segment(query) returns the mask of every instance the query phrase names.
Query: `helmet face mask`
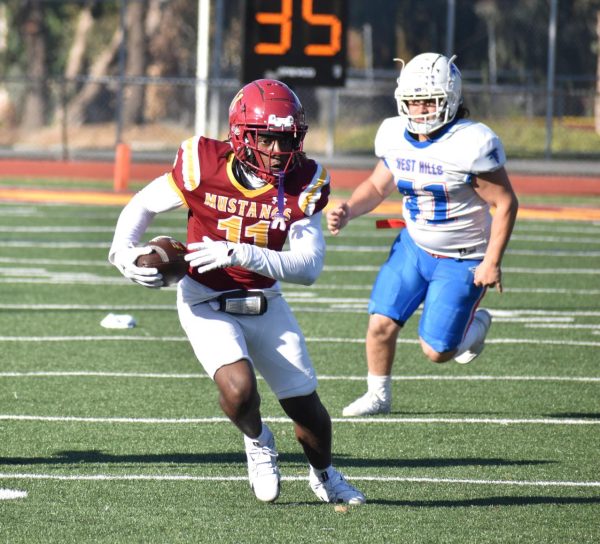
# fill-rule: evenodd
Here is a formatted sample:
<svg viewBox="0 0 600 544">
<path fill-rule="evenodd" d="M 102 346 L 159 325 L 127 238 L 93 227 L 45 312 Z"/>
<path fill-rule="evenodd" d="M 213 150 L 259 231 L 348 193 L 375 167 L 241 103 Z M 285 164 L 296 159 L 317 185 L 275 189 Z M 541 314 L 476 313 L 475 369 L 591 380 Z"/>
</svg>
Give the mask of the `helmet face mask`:
<svg viewBox="0 0 600 544">
<path fill-rule="evenodd" d="M 394 96 L 397 102 L 399 115 L 407 121 L 408 130 L 413 133 L 427 135 L 439 129 L 453 120 L 462 101 L 460 72 L 454 63 L 455 56 L 449 59 L 442 55 L 434 53 L 424 53 L 415 57 L 401 70 Z M 410 114 L 409 101 L 435 100 L 435 111 L 427 113 Z"/>
<path fill-rule="evenodd" d="M 302 154 L 303 140 L 308 128 L 305 119 L 304 109 L 296 95 L 284 84 L 275 80 L 264 79 L 255 81 L 243 87 L 234 98 L 229 108 L 230 140 L 236 157 L 246 169 L 255 175 L 271 183 L 292 170 L 296 165 Z"/>
</svg>

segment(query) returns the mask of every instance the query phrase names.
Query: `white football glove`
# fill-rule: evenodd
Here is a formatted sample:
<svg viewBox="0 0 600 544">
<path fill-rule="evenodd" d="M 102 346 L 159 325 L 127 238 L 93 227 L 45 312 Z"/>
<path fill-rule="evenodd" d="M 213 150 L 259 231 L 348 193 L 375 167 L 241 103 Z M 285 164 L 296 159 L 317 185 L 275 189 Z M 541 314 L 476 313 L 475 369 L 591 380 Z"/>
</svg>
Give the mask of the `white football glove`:
<svg viewBox="0 0 600 544">
<path fill-rule="evenodd" d="M 237 244 L 231 242 L 221 241 L 214 241 L 205 236 L 202 242 L 191 243 L 187 246 L 188 250 L 195 250 L 185 255 L 185 260 L 189 262 L 191 267 L 196 267 L 199 274 L 213 270 L 240 264 L 236 254 Z"/>
<path fill-rule="evenodd" d="M 140 247 L 129 247 L 118 250 L 114 255 L 113 259 L 113 263 L 125 277 L 145 287 L 156 288 L 163 286 L 163 281 L 162 276 L 156 268 L 139 267 L 135 265 L 135 262 L 140 255 L 150 254 L 153 249 L 149 246 L 144 246 Z"/>
</svg>

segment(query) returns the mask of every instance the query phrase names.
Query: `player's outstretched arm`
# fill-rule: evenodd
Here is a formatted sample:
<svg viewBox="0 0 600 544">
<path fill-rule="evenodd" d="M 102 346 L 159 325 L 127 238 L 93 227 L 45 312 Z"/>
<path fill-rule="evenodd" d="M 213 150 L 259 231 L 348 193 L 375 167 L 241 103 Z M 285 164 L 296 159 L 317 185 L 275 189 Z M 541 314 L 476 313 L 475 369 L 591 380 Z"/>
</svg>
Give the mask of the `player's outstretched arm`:
<svg viewBox="0 0 600 544">
<path fill-rule="evenodd" d="M 327 226 L 332 235 L 337 235 L 341 229 L 345 227 L 351 219 L 355 218 L 370 212 L 374 209 L 393 192 L 395 186 L 393 175 L 381 159 L 371 173 L 354 191 L 348 201 L 342 203 L 331 209 L 327 214 Z"/>
</svg>

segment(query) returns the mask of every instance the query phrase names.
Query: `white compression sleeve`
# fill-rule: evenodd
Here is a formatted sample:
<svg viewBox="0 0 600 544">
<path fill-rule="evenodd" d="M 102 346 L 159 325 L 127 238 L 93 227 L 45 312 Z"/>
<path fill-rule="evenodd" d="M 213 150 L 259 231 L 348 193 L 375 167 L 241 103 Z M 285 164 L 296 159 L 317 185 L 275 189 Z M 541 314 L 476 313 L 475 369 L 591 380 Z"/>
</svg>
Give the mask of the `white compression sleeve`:
<svg viewBox="0 0 600 544">
<path fill-rule="evenodd" d="M 296 222 L 290 227 L 289 236 L 289 250 L 281 252 L 247 244 L 238 244 L 236 251 L 236 256 L 240 262 L 240 266 L 276 280 L 306 285 L 310 285 L 316 281 L 323 267 L 325 254 L 325 243 L 321 226 L 321 212 Z"/>
<path fill-rule="evenodd" d="M 109 253 L 109 261 L 113 263 L 116 250 L 137 244 L 141 238 L 156 214 L 180 207 L 183 203 L 180 197 L 169 184 L 167 176 L 163 175 L 154 180 L 133 196 L 129 203 L 125 206 L 120 215 L 116 226 L 112 244 Z"/>
</svg>

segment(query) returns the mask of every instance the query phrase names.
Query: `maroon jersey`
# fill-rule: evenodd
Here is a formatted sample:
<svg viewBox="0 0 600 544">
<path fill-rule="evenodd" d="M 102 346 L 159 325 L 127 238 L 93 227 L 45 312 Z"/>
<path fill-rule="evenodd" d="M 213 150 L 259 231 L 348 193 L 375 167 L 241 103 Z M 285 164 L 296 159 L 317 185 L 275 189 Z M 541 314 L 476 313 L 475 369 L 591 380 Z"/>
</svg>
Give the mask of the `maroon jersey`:
<svg viewBox="0 0 600 544">
<path fill-rule="evenodd" d="M 329 176 L 326 170 L 313 160 L 306 159 L 285 176 L 285 197 L 284 204 L 285 230 L 272 227 L 272 220 L 277 212 L 277 187 L 269 184 L 257 189 L 247 189 L 237 181 L 232 170 L 234 155 L 229 143 L 201 137 L 193 137 L 182 143 L 170 175 L 170 180 L 188 207 L 188 222 L 187 243 L 201 242 L 205 236 L 214 241 L 224 240 L 230 242 L 250 244 L 278 251 L 282 251 L 291 224 L 322 210 L 327 203 L 329 194 Z M 193 279 L 215 290 L 248 289 L 258 289 L 271 287 L 275 280 L 240 267 L 230 267 L 199 274 L 195 267 L 188 272 Z"/>
</svg>

